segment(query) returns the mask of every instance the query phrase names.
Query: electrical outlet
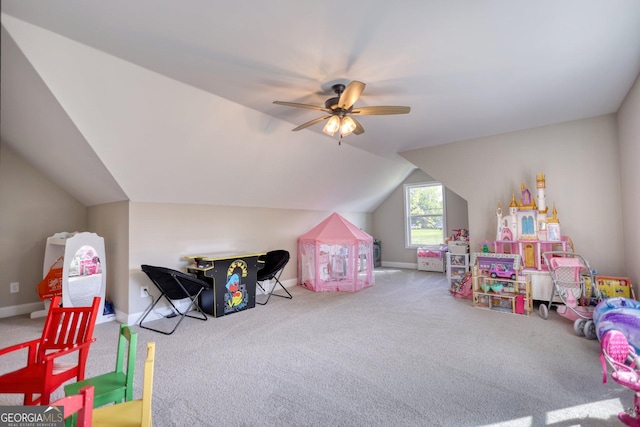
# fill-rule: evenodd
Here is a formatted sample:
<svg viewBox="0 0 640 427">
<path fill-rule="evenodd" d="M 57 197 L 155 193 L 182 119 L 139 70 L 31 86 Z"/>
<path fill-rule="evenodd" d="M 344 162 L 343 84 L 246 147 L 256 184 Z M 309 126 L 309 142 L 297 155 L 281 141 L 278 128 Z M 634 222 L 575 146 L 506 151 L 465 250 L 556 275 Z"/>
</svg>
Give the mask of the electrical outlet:
<svg viewBox="0 0 640 427">
<path fill-rule="evenodd" d="M 19 291 L 19 282 L 11 282 L 10 285 L 10 293 L 18 293 Z"/>
<path fill-rule="evenodd" d="M 141 297 L 143 298 L 149 296 L 150 296 L 149 291 L 149 287 L 147 286 L 143 286 L 140 288 L 141 292 Z"/>
</svg>

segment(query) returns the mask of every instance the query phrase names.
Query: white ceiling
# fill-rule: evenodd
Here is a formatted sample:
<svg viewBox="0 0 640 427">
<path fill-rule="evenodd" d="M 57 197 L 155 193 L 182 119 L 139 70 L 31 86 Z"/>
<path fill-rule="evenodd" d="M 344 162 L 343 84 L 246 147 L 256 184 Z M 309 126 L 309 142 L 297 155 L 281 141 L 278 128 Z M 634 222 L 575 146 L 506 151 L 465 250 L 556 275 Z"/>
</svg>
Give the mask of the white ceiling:
<svg viewBox="0 0 640 427">
<path fill-rule="evenodd" d="M 121 0 L 99 1 L 63 0 L 3 0 L 1 139 L 87 205 L 119 200 L 236 205 L 365 212 L 374 209 L 414 168 L 397 152 L 616 112 L 640 70 L 640 2 L 636 0 L 449 1 L 376 1 L 366 0 L 310 2 L 290 0 L 220 2 L 208 0 Z M 356 106 L 411 105 L 410 115 L 360 117 L 366 133 L 345 137 L 342 146 L 321 132 L 321 124 L 295 133 L 291 129 L 323 113 L 271 104 L 275 100 L 321 105 L 332 95 L 331 84 L 360 80 L 368 84 Z"/>
</svg>

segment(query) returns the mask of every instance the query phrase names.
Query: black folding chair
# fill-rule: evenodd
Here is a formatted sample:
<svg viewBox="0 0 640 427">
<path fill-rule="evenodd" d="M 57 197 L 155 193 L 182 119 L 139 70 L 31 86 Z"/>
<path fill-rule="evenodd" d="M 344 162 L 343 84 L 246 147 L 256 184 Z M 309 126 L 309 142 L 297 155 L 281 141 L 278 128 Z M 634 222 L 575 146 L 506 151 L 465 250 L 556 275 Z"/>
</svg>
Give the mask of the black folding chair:
<svg viewBox="0 0 640 427">
<path fill-rule="evenodd" d="M 257 272 L 257 284 L 264 293 L 268 294 L 267 299 L 263 302 L 258 302 L 256 298 L 256 303 L 262 305 L 266 305 L 272 295 L 288 299 L 292 299 L 292 296 L 286 288 L 282 284 L 279 279 L 285 267 L 290 259 L 290 253 L 285 250 L 274 250 L 267 253 L 259 258 L 259 261 L 264 261 L 264 267 Z M 275 282 L 268 292 L 265 289 L 260 282 L 268 280 L 275 280 Z M 276 286 L 280 286 L 286 293 L 286 295 L 278 294 L 274 293 Z"/>
<path fill-rule="evenodd" d="M 211 284 L 179 271 L 166 268 L 147 265 L 142 265 L 141 268 L 155 285 L 161 293 L 145 311 L 139 322 L 139 326 L 143 328 L 169 335 L 174 332 L 185 317 L 189 317 L 201 320 L 207 320 L 206 314 L 201 311 L 197 303 L 199 296 L 204 289 L 211 289 Z M 180 316 L 180 318 L 173 329 L 169 332 L 142 325 L 144 320 L 162 298 L 166 298 L 173 310 L 173 313 L 166 316 L 168 318 Z M 181 300 L 189 297 L 190 303 L 186 310 L 182 312 L 175 306 L 172 300 Z M 187 313 L 193 308 L 198 312 L 199 316 L 191 315 Z"/>
</svg>

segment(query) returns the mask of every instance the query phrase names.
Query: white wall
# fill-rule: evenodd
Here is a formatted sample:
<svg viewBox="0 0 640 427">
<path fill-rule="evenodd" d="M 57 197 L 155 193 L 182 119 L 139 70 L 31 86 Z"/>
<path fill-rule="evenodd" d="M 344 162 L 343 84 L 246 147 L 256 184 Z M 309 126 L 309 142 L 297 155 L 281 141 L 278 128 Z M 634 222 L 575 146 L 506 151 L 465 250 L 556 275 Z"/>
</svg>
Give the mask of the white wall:
<svg viewBox="0 0 640 427">
<path fill-rule="evenodd" d="M 495 231 L 495 209 L 498 199 L 505 205 L 523 181 L 531 190 L 535 185 L 535 175 L 541 171 L 547 176 L 547 198 L 551 207 L 556 203 L 564 233 L 574 239 L 576 251 L 584 255 L 600 273 L 629 276 L 639 288 L 640 268 L 637 258 L 640 248 L 640 230 L 634 225 L 640 205 L 640 171 L 637 165 L 640 153 L 640 84 L 637 80 L 616 117 L 611 115 L 407 152 L 403 156 L 430 174 L 417 170 L 404 182 L 422 182 L 432 177 L 467 200 L 472 243 L 476 246 L 485 239 L 492 239 Z M 284 248 L 292 253 L 292 261 L 285 271 L 284 280 L 297 277 L 297 238 L 328 216 L 332 212 L 122 202 L 86 208 L 31 167 L 4 145 L 0 144 L 0 316 L 8 306 L 12 314 L 16 307 L 40 302 L 34 289 L 41 278 L 46 237 L 60 231 L 92 231 L 104 236 L 107 253 L 107 296 L 124 315 L 141 312 L 148 302 L 139 297 L 139 285 L 147 280 L 139 271 L 140 264 L 145 263 L 181 268 L 186 264 L 179 257 L 195 253 L 254 251 Z M 340 212 L 348 219 L 383 242 L 383 261 L 415 263 L 415 252 L 404 248 L 403 193 L 401 184 L 372 214 Z M 8 283 L 21 282 L 21 293 L 10 295 Z M 464 227 L 448 220 L 448 229 Z"/>
<path fill-rule="evenodd" d="M 297 238 L 329 216 L 333 212 L 298 210 L 228 207 L 217 206 L 121 202 L 85 207 L 29 165 L 4 144 L 0 144 L 0 282 L 0 318 L 25 313 L 43 308 L 34 288 L 42 278 L 45 244 L 48 236 L 61 231 L 89 231 L 97 233 L 105 239 L 107 282 L 106 298 L 114 302 L 119 321 L 130 322 L 147 307 L 149 300 L 140 297 L 139 285 L 149 286 L 149 280 L 140 272 L 140 264 L 148 263 L 182 270 L 187 263 L 181 258 L 186 255 L 215 253 L 260 252 L 280 248 L 290 250 L 292 258 L 283 275 L 283 280 L 297 281 Z M 343 216 L 370 234 L 372 229 L 372 214 L 339 212 Z M 21 291 L 16 294 L 9 294 L 9 282 L 20 281 Z"/>
<path fill-rule="evenodd" d="M 135 317 L 129 321 L 135 321 L 149 303 L 148 299 L 140 298 L 140 286 L 149 286 L 149 280 L 140 269 L 141 264 L 156 265 L 183 270 L 188 263 L 183 257 L 193 255 L 258 253 L 276 249 L 285 249 L 291 253 L 291 260 L 283 272 L 282 280 L 297 279 L 297 239 L 329 216 L 332 212 L 260 208 L 229 207 L 204 205 L 191 205 L 131 202 L 129 208 L 129 240 L 128 279 L 129 315 Z M 371 228 L 371 214 L 338 212 L 348 220 L 369 233 Z M 123 291 L 122 285 L 118 284 L 119 292 Z"/>
<path fill-rule="evenodd" d="M 620 108 L 617 114 L 619 134 L 621 186 L 623 201 L 621 212 L 624 231 L 624 257 L 627 277 L 628 275 L 635 285 L 636 295 L 640 295 L 640 227 L 638 227 L 638 212 L 640 212 L 640 99 L 640 75 Z"/>
<path fill-rule="evenodd" d="M 417 263 L 416 249 L 406 249 L 404 221 L 404 184 L 431 182 L 438 181 L 420 169 L 415 169 L 373 213 L 373 237 L 381 241 L 382 262 L 386 265 L 402 267 L 410 267 Z M 448 188 L 445 188 L 446 220 L 447 236 L 453 229 L 468 228 L 467 202 Z"/>
<path fill-rule="evenodd" d="M 125 201 L 93 206 L 88 208 L 88 228 L 104 238 L 105 246 L 106 284 L 106 299 L 112 301 L 115 307 L 118 320 L 124 322 L 129 308 L 128 288 L 129 228 L 129 202 Z"/>
<path fill-rule="evenodd" d="M 467 201 L 449 188 L 445 186 L 446 216 L 446 224 L 447 236 L 453 235 L 453 230 L 458 229 L 468 229 L 469 225 L 468 206 Z"/>
<path fill-rule="evenodd" d="M 547 202 L 551 210 L 556 203 L 563 234 L 570 236 L 575 244 L 575 251 L 583 255 L 600 274 L 626 275 L 623 250 L 622 212 L 623 208 L 620 186 L 620 163 L 617 138 L 617 126 L 615 114 L 544 127 L 475 139 L 402 153 L 404 157 L 468 201 L 469 221 L 472 250 L 478 252 L 481 241 L 495 239 L 496 218 L 495 213 L 498 200 L 502 203 L 503 208 L 509 204 L 513 192 L 518 196 L 522 182 L 535 194 L 536 175 L 540 172 L 545 174 L 547 182 Z"/>
<path fill-rule="evenodd" d="M 86 208 L 28 164 L 5 144 L 1 142 L 0 150 L 0 317 L 4 317 L 31 312 L 36 305 L 40 310 L 43 306 L 36 292 L 36 287 L 43 277 L 44 255 L 47 237 L 59 232 L 86 231 L 87 212 Z M 11 282 L 20 282 L 20 292 L 16 293 L 9 292 Z"/>
</svg>

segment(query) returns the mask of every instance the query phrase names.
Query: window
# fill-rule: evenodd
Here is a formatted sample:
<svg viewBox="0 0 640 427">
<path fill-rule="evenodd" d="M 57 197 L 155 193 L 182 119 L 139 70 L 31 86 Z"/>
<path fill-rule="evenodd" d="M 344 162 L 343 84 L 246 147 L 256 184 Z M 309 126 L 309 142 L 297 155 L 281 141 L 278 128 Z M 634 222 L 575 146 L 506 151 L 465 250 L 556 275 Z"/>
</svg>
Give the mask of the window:
<svg viewBox="0 0 640 427">
<path fill-rule="evenodd" d="M 410 184 L 405 184 L 405 213 L 406 247 L 417 247 L 421 245 L 438 245 L 444 243 L 445 234 L 445 214 L 444 187 L 439 182 Z"/>
</svg>

